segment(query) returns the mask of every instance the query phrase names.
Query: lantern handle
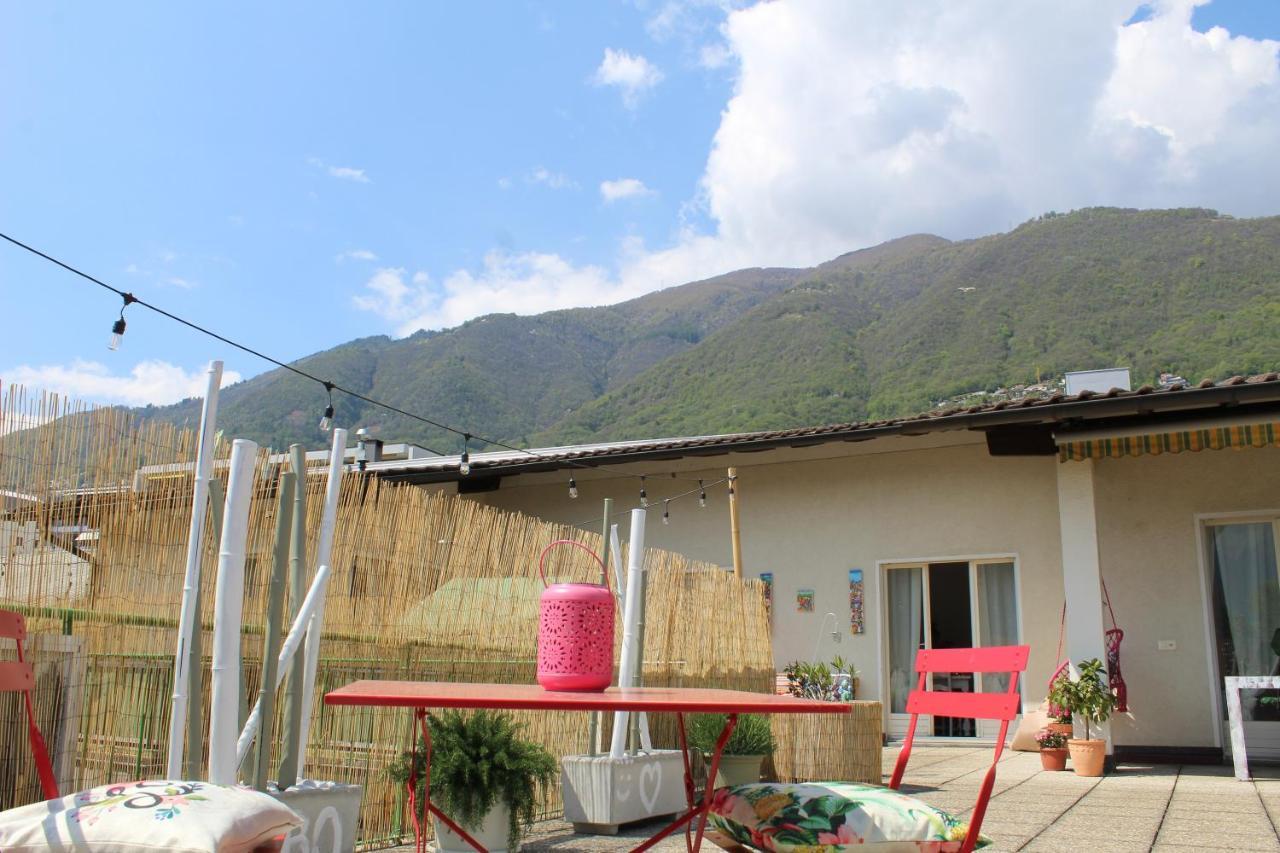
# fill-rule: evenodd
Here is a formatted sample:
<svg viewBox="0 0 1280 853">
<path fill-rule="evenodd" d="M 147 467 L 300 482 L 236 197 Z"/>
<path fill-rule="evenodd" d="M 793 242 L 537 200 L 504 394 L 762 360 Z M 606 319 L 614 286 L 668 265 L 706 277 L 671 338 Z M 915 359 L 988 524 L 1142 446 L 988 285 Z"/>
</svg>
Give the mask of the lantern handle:
<svg viewBox="0 0 1280 853">
<path fill-rule="evenodd" d="M 545 564 L 547 556 L 554 547 L 561 545 L 570 545 L 581 549 L 587 552 L 601 568 L 605 588 L 609 590 L 608 572 L 604 564 L 598 555 L 587 546 L 575 540 L 563 539 L 553 541 L 542 550 L 539 561 L 539 572 L 546 587 L 547 581 L 545 573 Z"/>
</svg>

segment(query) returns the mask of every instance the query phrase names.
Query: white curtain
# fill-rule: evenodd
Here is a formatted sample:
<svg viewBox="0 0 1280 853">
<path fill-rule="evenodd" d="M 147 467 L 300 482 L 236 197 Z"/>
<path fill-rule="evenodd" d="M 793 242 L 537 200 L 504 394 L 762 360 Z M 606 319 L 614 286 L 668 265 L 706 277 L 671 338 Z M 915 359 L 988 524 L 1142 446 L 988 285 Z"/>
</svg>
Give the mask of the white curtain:
<svg viewBox="0 0 1280 853">
<path fill-rule="evenodd" d="M 923 638 L 922 629 L 923 585 L 921 568 L 887 570 L 890 646 L 890 700 L 892 713 L 905 713 L 907 697 L 917 680 L 914 670 L 915 655 Z"/>
<path fill-rule="evenodd" d="M 1018 639 L 1014 567 L 1012 562 L 981 564 L 977 567 L 977 588 L 980 634 L 979 645 L 984 647 L 1014 645 L 1018 643 Z M 1008 689 L 1008 674 L 983 674 L 982 687 L 983 692 L 1002 692 Z"/>
<path fill-rule="evenodd" d="M 1230 640 L 1236 675 L 1272 675 L 1276 665 L 1276 655 L 1271 648 L 1272 637 L 1280 626 L 1280 580 L 1277 575 L 1276 552 L 1273 524 L 1259 523 L 1216 525 L 1209 527 L 1216 579 L 1221 595 L 1226 623 L 1225 628 Z"/>
</svg>

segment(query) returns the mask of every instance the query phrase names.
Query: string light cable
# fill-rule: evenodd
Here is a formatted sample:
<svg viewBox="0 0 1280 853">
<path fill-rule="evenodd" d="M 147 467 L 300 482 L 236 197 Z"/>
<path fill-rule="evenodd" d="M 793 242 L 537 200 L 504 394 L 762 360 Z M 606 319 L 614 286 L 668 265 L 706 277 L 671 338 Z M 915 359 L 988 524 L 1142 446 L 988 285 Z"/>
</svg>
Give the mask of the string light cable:
<svg viewBox="0 0 1280 853">
<path fill-rule="evenodd" d="M 586 463 L 518 447 L 446 424 L 371 397 L 328 380 L 234 340 L 111 285 L 104 281 L 1 231 L 0 238 L 71 273 L 119 296 L 124 301 L 119 318 L 113 323 L 111 349 L 117 349 L 125 329 L 124 308 L 136 304 L 198 332 L 320 385 L 326 390 L 328 402 L 321 420 L 321 429 L 331 429 L 333 421 L 333 392 L 337 391 L 366 403 L 464 438 L 464 450 L 459 464 L 460 474 L 467 476 L 471 468 L 467 445 L 471 439 L 533 458 L 589 470 L 613 471 L 623 476 L 640 478 L 642 486 L 646 475 L 622 471 L 608 465 Z M 438 456 L 448 455 L 425 445 L 419 445 Z M 576 491 L 576 483 L 571 483 L 571 490 Z"/>
<path fill-rule="evenodd" d="M 685 491 L 664 499 L 664 511 L 663 524 L 670 524 L 669 507 L 671 503 L 696 494 L 700 496 L 699 504 L 701 508 L 705 508 L 705 490 L 730 482 L 728 477 L 724 477 L 703 485 L 701 480 L 699 487 Z M 570 526 L 581 528 L 587 528 L 603 521 L 606 516 L 602 515 L 592 519 L 572 523 Z M 615 513 L 612 518 L 620 518 L 632 510 L 646 508 L 645 506 L 636 505 Z"/>
</svg>

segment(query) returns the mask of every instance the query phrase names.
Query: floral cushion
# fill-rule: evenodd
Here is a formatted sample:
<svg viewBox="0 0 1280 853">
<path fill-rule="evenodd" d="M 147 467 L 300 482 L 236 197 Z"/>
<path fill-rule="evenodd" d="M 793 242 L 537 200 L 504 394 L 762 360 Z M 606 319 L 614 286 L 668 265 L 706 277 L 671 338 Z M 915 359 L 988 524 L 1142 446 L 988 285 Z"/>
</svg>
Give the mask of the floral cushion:
<svg viewBox="0 0 1280 853">
<path fill-rule="evenodd" d="M 968 829 L 967 823 L 900 792 L 871 784 L 834 783 L 759 783 L 716 789 L 711 808 L 710 825 L 742 844 L 760 850 L 781 853 L 839 853 L 855 851 L 950 853 L 959 849 Z M 976 845 L 980 848 L 992 842 L 983 836 Z"/>
<path fill-rule="evenodd" d="M 244 788 L 192 781 L 140 781 L 99 787 L 71 795 L 0 812 L 0 849 L 6 853 L 63 853 L 74 850 L 101 853 L 149 853 L 160 850 L 193 853 L 248 853 L 277 839 L 303 823 L 294 811 L 267 794 Z"/>
</svg>

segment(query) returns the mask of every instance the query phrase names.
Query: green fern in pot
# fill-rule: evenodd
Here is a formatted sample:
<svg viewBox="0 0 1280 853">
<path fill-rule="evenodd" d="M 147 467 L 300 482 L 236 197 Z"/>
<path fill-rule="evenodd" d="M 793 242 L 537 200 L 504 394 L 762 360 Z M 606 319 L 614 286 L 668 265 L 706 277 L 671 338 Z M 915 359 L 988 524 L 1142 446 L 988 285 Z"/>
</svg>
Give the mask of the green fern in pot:
<svg viewBox="0 0 1280 853">
<path fill-rule="evenodd" d="M 432 742 L 430 776 L 430 791 L 433 803 L 471 835 L 481 828 L 494 808 L 504 806 L 510 811 L 506 836 L 507 850 L 517 850 L 522 833 L 532 825 L 538 801 L 539 787 L 546 788 L 556 781 L 558 770 L 557 759 L 541 745 L 518 737 L 523 729 L 509 714 L 482 710 L 466 715 L 456 710 L 447 710 L 442 715 L 428 715 L 428 727 Z M 412 771 L 416 776 L 418 803 L 424 801 L 426 754 L 424 745 L 420 740 L 416 750 L 404 752 L 395 764 L 388 769 L 388 776 L 402 785 L 408 782 Z"/>
</svg>

